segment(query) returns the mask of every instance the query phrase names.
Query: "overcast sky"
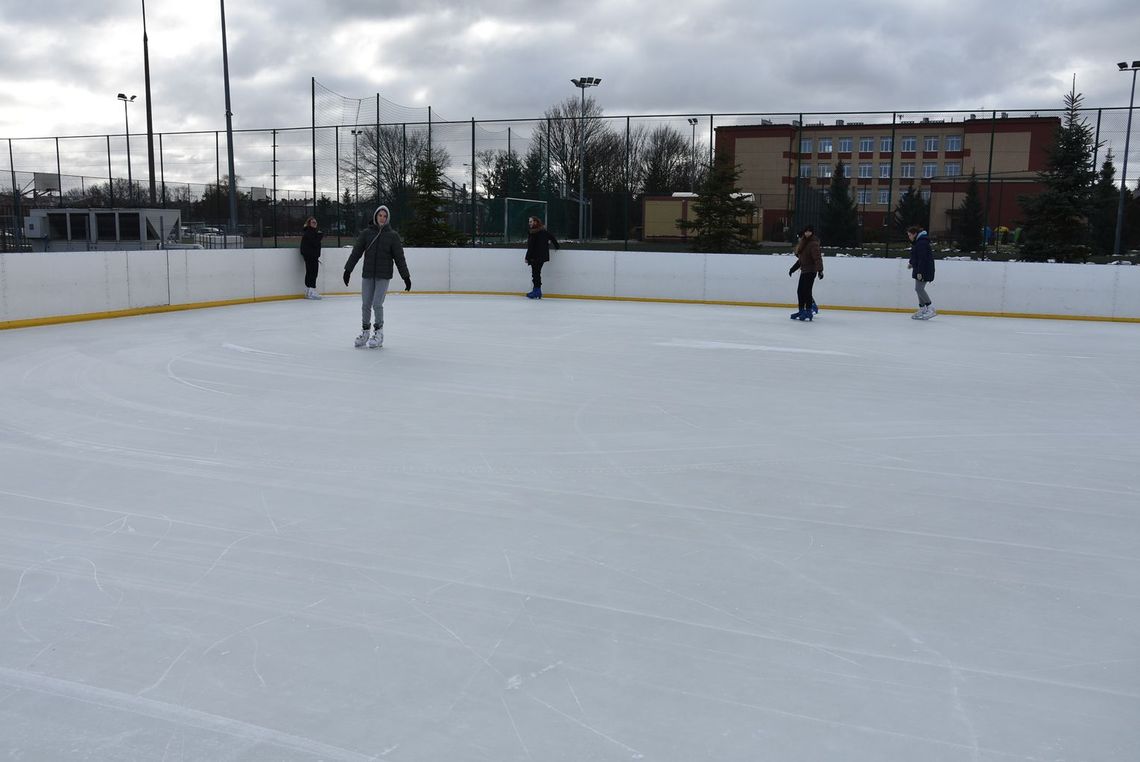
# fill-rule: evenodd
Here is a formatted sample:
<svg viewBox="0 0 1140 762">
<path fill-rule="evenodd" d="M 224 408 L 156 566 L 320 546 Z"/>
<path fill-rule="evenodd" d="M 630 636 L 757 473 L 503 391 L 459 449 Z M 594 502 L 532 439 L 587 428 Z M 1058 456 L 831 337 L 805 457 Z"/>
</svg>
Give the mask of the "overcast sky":
<svg viewBox="0 0 1140 762">
<path fill-rule="evenodd" d="M 581 74 L 602 77 L 602 86 L 591 92 L 607 114 L 1058 108 L 1074 74 L 1087 106 L 1127 106 L 1131 76 L 1117 72 L 1116 61 L 1140 59 L 1140 3 L 1136 0 L 953 0 L 779 2 L 775 0 L 499 0 L 493 2 L 428 0 L 231 0 L 226 9 L 234 128 L 302 127 L 310 122 L 310 76 L 345 96 L 373 96 L 410 106 L 432 106 L 435 113 L 451 120 L 537 117 L 553 104 L 578 93 L 568 80 Z M 131 109 L 131 132 L 145 130 L 141 1 L 129 0 L 0 0 L 1 137 L 122 133 L 123 109 L 116 92 L 140 95 Z M 219 3 L 184 0 L 146 0 L 155 132 L 225 128 Z"/>
</svg>

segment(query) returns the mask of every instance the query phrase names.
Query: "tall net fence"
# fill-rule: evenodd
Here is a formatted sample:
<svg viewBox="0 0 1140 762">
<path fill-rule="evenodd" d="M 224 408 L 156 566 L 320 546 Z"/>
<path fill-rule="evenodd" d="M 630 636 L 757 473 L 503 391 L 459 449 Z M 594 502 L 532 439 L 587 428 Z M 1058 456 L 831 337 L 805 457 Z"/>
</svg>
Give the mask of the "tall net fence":
<svg viewBox="0 0 1140 762">
<path fill-rule="evenodd" d="M 981 198 L 987 241 L 1014 234 L 1024 216 L 1022 198 L 1041 191 L 1039 176 L 1050 143 L 1065 114 L 1061 111 L 794 112 L 607 116 L 596 97 L 568 98 L 536 119 L 455 121 L 428 107 L 406 107 L 375 95 L 349 98 L 314 81 L 310 126 L 233 131 L 236 224 L 248 245 L 295 245 L 305 218 L 312 214 L 337 244 L 351 240 L 381 203 L 389 206 L 397 229 L 413 217 L 418 167 L 429 156 L 442 173 L 435 203 L 459 239 L 477 245 L 517 244 L 526 237 L 526 217 L 537 213 L 559 240 L 684 249 L 687 235 L 675 224 L 680 217 L 692 218 L 692 202 L 718 153 L 730 155 L 740 171 L 739 185 L 757 206 L 753 239 L 780 243 L 805 224 L 821 223 L 838 172 L 844 175 L 858 214 L 858 242 L 870 246 L 897 240 L 896 213 L 910 194 L 924 201 L 932 234 L 954 240 L 963 232 L 960 208 L 974 176 Z M 18 246 L 24 218 L 35 208 L 163 208 L 179 210 L 185 232 L 228 228 L 230 222 L 229 151 L 225 130 L 154 134 L 153 196 L 146 134 L 7 139 L 0 147 L 0 251 Z M 1127 107 L 1087 109 L 1080 114 L 1094 135 L 1096 169 L 1111 157 L 1117 189 L 1123 181 L 1132 197 L 1140 179 L 1140 142 L 1126 136 Z M 1126 208 L 1122 238 L 1127 246 L 1140 246 L 1140 209 Z M 1117 221 L 1102 217 L 1097 233 L 1103 240 Z M 1131 150 L 1124 177 L 1125 143 Z"/>
</svg>

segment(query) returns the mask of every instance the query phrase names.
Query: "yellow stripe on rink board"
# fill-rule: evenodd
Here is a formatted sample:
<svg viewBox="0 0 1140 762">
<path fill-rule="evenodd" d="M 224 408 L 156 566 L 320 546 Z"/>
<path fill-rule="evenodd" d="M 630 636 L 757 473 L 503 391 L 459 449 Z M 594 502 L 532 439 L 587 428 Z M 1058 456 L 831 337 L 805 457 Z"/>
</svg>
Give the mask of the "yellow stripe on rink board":
<svg viewBox="0 0 1140 762">
<path fill-rule="evenodd" d="M 305 298 L 301 295 L 258 297 L 172 305 L 161 305 L 131 309 L 33 318 L 9 321 L 0 321 L 0 329 L 7 329 L 99 320 L 143 315 L 263 302 L 279 301 Z"/>
<path fill-rule="evenodd" d="M 587 295 L 544 293 L 542 298 L 659 303 L 694 304 L 795 309 L 797 305 L 792 303 L 681 299 L 675 298 Z M 1140 318 L 1027 313 L 1012 313 L 938 309 L 938 315 L 949 315 L 1033 319 L 1136 323 L 1140 323 Z M 838 311 L 876 312 L 909 314 L 914 312 L 914 308 L 892 308 L 825 304 L 820 311 Z M 415 291 L 419 294 L 445 294 L 526 296 L 520 292 L 442 291 Z"/>
<path fill-rule="evenodd" d="M 304 299 L 303 295 L 282 295 L 171 305 L 163 305 L 122 310 L 54 316 L 0 322 L 0 330 L 88 321 L 255 303 Z M 730 306 L 794 309 L 797 305 L 789 303 L 620 296 L 585 295 L 544 293 L 543 298 L 560 299 Z M 1140 318 L 1032 313 L 1012 313 L 938 309 L 940 315 L 1104 322 L 1140 323 Z M 911 313 L 913 309 L 825 304 L 822 311 L 843 311 L 897 313 Z M 522 292 L 476 291 L 417 291 L 412 294 L 425 295 L 452 295 L 525 296 Z M 359 295 L 359 292 L 331 292 L 328 296 L 344 296 Z M 389 293 L 401 295 L 403 291 L 393 291 Z"/>
</svg>

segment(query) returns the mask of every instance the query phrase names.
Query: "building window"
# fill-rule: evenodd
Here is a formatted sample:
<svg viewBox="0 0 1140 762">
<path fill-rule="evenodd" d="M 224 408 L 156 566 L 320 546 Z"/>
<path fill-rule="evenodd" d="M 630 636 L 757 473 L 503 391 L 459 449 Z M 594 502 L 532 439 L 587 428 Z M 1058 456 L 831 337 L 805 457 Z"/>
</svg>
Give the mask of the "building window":
<svg viewBox="0 0 1140 762">
<path fill-rule="evenodd" d="M 878 192 L 878 204 L 883 205 L 889 204 L 889 189 L 880 189 Z"/>
<path fill-rule="evenodd" d="M 889 136 L 880 138 L 880 153 L 891 153 L 893 149 L 893 138 Z"/>
<path fill-rule="evenodd" d="M 903 136 L 901 143 L 901 151 L 906 152 L 915 152 L 917 145 L 917 136 Z"/>
<path fill-rule="evenodd" d="M 860 137 L 860 152 L 868 153 L 873 151 L 874 142 L 874 138 L 870 137 Z"/>
<path fill-rule="evenodd" d="M 64 213 L 48 213 L 47 216 L 49 238 L 53 240 L 68 240 L 67 221 L 67 215 Z"/>
<path fill-rule="evenodd" d="M 879 178 L 891 178 L 891 173 L 892 165 L 889 163 L 879 163 Z"/>
<path fill-rule="evenodd" d="M 135 213 L 119 213 L 119 240 L 124 241 L 138 241 L 142 240 L 139 219 L 141 214 Z"/>
<path fill-rule="evenodd" d="M 114 213 L 96 212 L 96 231 L 97 239 L 101 241 L 118 241 L 117 215 Z"/>
<path fill-rule="evenodd" d="M 830 164 L 818 164 L 818 172 L 817 176 L 820 178 L 831 178 L 833 169 Z"/>
<path fill-rule="evenodd" d="M 859 171 L 858 178 L 872 178 L 872 164 L 868 162 L 864 163 L 860 163 L 859 167 Z"/>
<path fill-rule="evenodd" d="M 936 152 L 939 150 L 940 140 L 939 136 L 924 136 L 924 152 Z"/>
<path fill-rule="evenodd" d="M 927 178 L 927 179 L 935 177 L 937 173 L 937 163 L 931 162 L 925 162 L 923 165 L 923 178 Z"/>
<path fill-rule="evenodd" d="M 929 203 L 931 195 L 931 190 L 927 188 L 920 191 L 920 195 L 924 202 Z"/>
<path fill-rule="evenodd" d="M 962 135 L 949 135 L 946 139 L 946 150 L 952 152 L 961 151 L 962 149 L 963 140 Z"/>
<path fill-rule="evenodd" d="M 961 175 L 961 162 L 947 162 L 944 167 L 945 175 L 949 177 L 956 177 Z"/>
<path fill-rule="evenodd" d="M 903 162 L 901 165 L 901 178 L 915 178 L 915 166 L 914 162 Z"/>
<path fill-rule="evenodd" d="M 82 213 L 72 213 L 69 215 L 70 223 L 70 234 L 71 240 L 88 240 L 88 232 L 89 214 L 85 212 Z"/>
<path fill-rule="evenodd" d="M 818 153 L 831 153 L 833 149 L 833 143 L 831 137 L 823 138 L 821 137 L 819 140 Z"/>
<path fill-rule="evenodd" d="M 800 153 L 810 154 L 813 150 L 813 140 L 810 138 L 801 138 L 800 143 Z"/>
<path fill-rule="evenodd" d="M 866 188 L 858 188 L 856 196 L 858 204 L 864 205 L 870 202 L 870 189 Z"/>
<path fill-rule="evenodd" d="M 799 176 L 802 178 L 810 178 L 812 174 L 812 165 L 805 163 L 801 163 L 799 169 Z"/>
<path fill-rule="evenodd" d="M 850 153 L 852 150 L 852 146 L 853 142 L 851 137 L 841 137 L 838 142 L 838 151 L 842 153 Z"/>
</svg>

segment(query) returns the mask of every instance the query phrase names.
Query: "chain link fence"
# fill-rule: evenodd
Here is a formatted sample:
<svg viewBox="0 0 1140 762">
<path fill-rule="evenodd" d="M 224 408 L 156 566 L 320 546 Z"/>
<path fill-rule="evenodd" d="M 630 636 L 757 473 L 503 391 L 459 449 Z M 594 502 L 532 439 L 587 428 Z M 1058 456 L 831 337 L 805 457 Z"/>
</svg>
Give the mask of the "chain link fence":
<svg viewBox="0 0 1140 762">
<path fill-rule="evenodd" d="M 296 246 L 305 218 L 316 215 L 330 242 L 349 243 L 379 204 L 389 205 L 397 229 L 411 217 L 417 165 L 429 155 L 442 170 L 442 188 L 437 200 L 450 226 L 472 245 L 513 245 L 525 239 L 527 216 L 540 216 L 557 238 L 598 247 L 686 248 L 684 238 L 652 235 L 645 225 L 647 204 L 696 192 L 717 151 L 729 151 L 743 168 L 740 183 L 761 209 L 756 241 L 785 241 L 788 232 L 818 219 L 837 164 L 845 162 L 858 212 L 861 244 L 877 244 L 892 237 L 886 220 L 909 188 L 927 196 L 933 233 L 955 238 L 955 213 L 973 171 L 982 190 L 989 231 L 1017 228 L 1020 196 L 1033 191 L 1036 171 L 1043 166 L 1048 134 L 1035 135 L 1029 144 L 1011 138 L 1010 124 L 1033 117 L 1055 130 L 1063 111 L 958 112 L 764 113 L 605 116 L 594 98 L 571 96 L 538 119 L 448 121 L 428 108 L 407 108 L 378 97 L 345 98 L 314 82 L 313 123 L 306 127 L 234 131 L 236 225 L 247 246 Z M 147 135 L 121 134 L 7 139 L 0 167 L 0 251 L 29 246 L 22 221 L 33 209 L 177 209 L 182 226 L 167 242 L 199 242 L 230 227 L 226 131 L 155 133 L 153 186 L 149 175 Z M 1096 168 L 1112 155 L 1117 181 L 1134 190 L 1140 173 L 1140 155 L 1128 162 L 1128 177 L 1122 177 L 1128 108 L 1085 109 L 1081 114 L 1096 135 Z M 1125 244 L 1138 246 L 1138 211 L 1128 207 Z M 770 134 L 787 143 L 762 154 L 748 138 Z M 42 248 L 63 247 L 65 242 L 47 237 Z M 94 243 L 70 240 L 71 248 Z M 932 135 L 943 141 L 930 151 Z"/>
</svg>

